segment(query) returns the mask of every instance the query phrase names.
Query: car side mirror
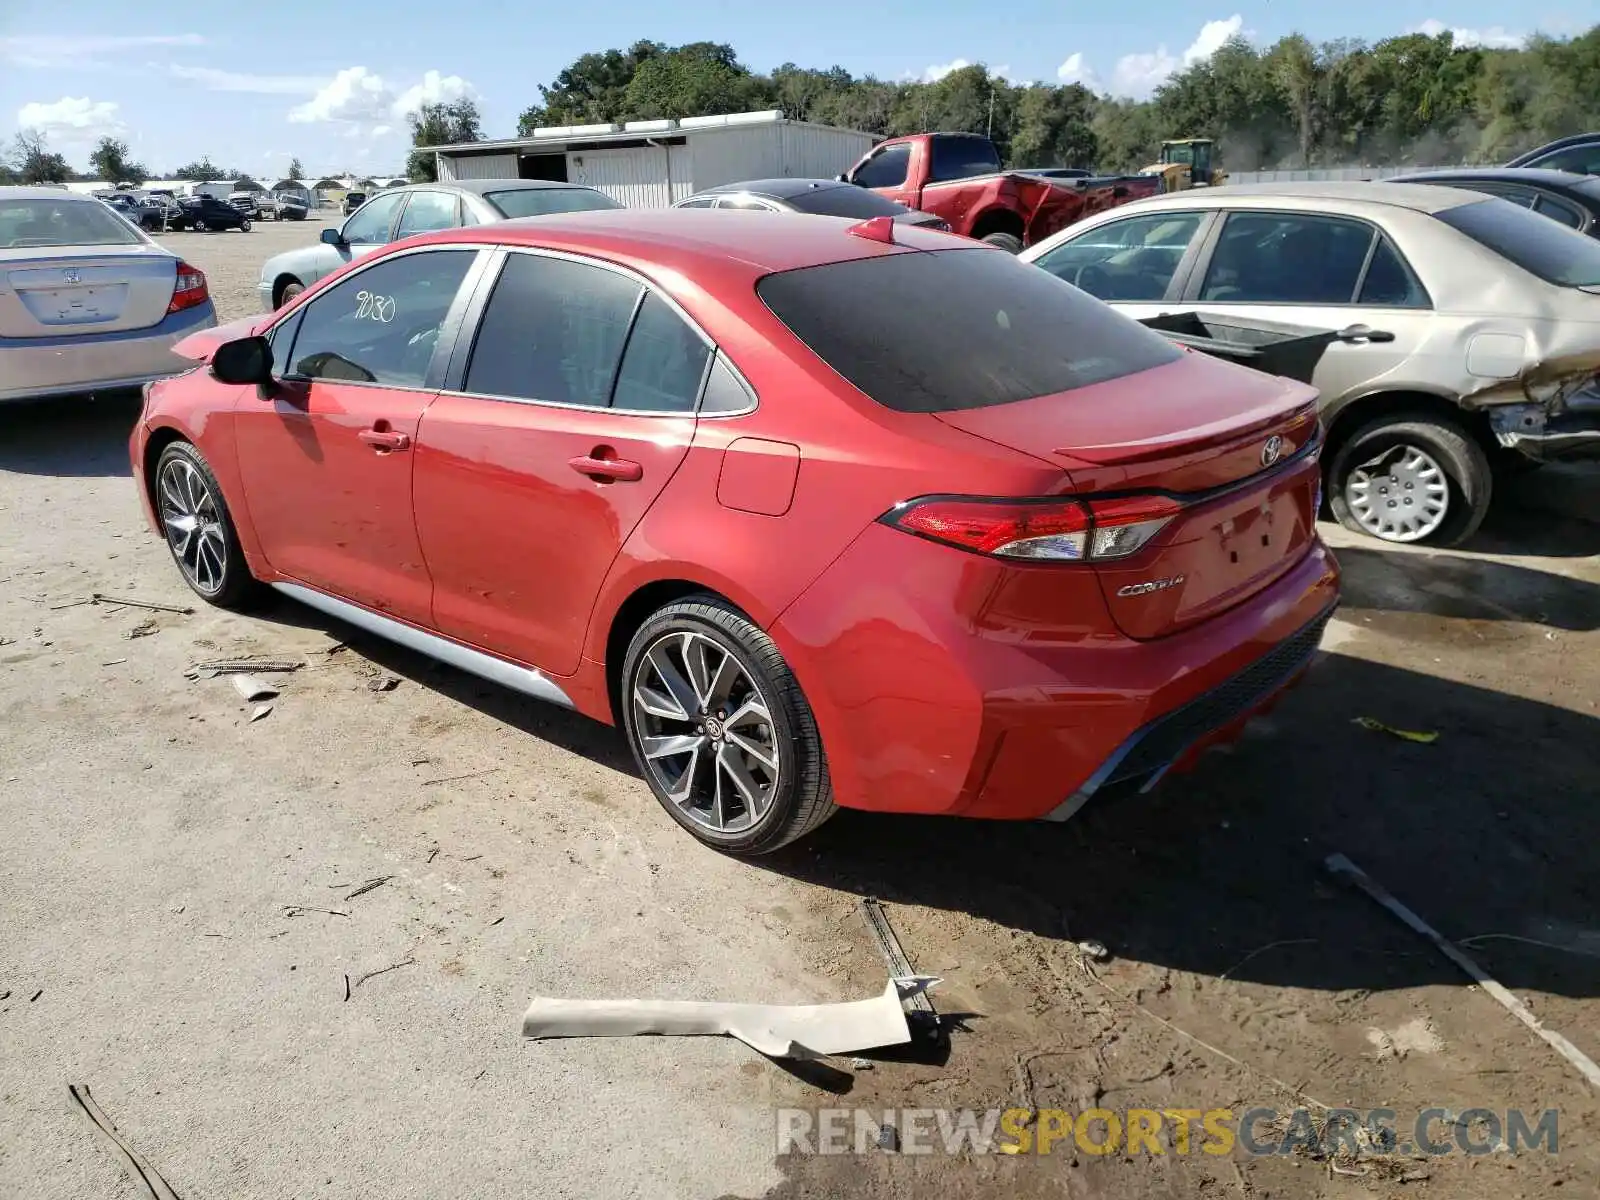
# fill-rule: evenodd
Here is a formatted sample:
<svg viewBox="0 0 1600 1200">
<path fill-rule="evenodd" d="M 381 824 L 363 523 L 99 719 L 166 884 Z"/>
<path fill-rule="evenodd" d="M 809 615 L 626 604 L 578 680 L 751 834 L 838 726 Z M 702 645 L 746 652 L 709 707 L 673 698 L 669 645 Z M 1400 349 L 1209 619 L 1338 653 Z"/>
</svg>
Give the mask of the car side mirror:
<svg viewBox="0 0 1600 1200">
<path fill-rule="evenodd" d="M 325 244 L 336 246 L 345 244 L 341 230 L 333 227 L 327 227 L 322 230 L 320 237 L 320 241 Z"/>
<path fill-rule="evenodd" d="M 834 178 L 835 182 L 844 183 L 850 183 L 851 181 L 849 175 L 845 173 L 839 173 Z"/>
<path fill-rule="evenodd" d="M 212 375 L 224 384 L 270 386 L 273 382 L 272 370 L 274 363 L 271 345 L 265 337 L 251 336 L 223 343 L 213 354 L 210 365 Z"/>
</svg>

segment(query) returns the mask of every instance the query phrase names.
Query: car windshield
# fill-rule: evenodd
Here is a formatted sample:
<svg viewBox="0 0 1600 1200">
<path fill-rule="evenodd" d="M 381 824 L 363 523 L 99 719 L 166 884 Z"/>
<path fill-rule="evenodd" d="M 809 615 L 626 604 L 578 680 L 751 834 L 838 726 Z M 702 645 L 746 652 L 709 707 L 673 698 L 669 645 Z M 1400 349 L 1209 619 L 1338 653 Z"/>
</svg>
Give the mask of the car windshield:
<svg viewBox="0 0 1600 1200">
<path fill-rule="evenodd" d="M 898 216 L 908 212 L 907 208 L 872 191 L 849 184 L 840 184 L 812 189 L 787 197 L 787 202 L 799 211 L 813 214 L 866 219 L 881 216 Z"/>
<path fill-rule="evenodd" d="M 485 192 L 485 199 L 509 219 L 594 210 L 623 208 L 621 204 L 603 193 L 589 188 L 524 188 Z"/>
<path fill-rule="evenodd" d="M 881 255 L 768 275 L 757 284 L 758 294 L 772 312 L 831 367 L 876 402 L 896 411 L 930 413 L 987 407 L 1077 389 L 1176 361 L 1182 353 L 1170 342 L 1054 276 L 1001 251 L 977 248 Z"/>
<path fill-rule="evenodd" d="M 75 199 L 30 199 L 0 200 L 0 249 L 64 246 L 135 245 L 142 241 L 129 224 L 101 204 Z"/>
<path fill-rule="evenodd" d="M 1600 243 L 1557 222 L 1502 199 L 1488 199 L 1437 212 L 1435 217 L 1519 267 L 1548 282 L 1565 287 L 1600 287 Z"/>
</svg>

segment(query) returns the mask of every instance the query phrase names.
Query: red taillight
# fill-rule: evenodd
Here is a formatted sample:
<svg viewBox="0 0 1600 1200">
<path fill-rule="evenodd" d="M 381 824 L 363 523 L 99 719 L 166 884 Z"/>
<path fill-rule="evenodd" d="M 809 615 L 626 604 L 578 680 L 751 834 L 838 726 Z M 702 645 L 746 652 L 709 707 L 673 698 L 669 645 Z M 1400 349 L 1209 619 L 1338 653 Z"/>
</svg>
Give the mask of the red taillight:
<svg viewBox="0 0 1600 1200">
<path fill-rule="evenodd" d="M 1141 549 L 1181 510 L 1181 503 L 1161 495 L 1143 495 L 1111 499 L 994 500 L 958 497 L 937 497 L 907 502 L 880 519 L 904 531 L 977 553 L 1017 560 L 1050 562 L 1103 561 L 1126 558 Z"/>
<path fill-rule="evenodd" d="M 169 314 L 176 313 L 203 303 L 208 299 L 207 278 L 200 270 L 184 262 L 180 261 L 177 265 L 173 294 L 167 310 Z"/>
</svg>

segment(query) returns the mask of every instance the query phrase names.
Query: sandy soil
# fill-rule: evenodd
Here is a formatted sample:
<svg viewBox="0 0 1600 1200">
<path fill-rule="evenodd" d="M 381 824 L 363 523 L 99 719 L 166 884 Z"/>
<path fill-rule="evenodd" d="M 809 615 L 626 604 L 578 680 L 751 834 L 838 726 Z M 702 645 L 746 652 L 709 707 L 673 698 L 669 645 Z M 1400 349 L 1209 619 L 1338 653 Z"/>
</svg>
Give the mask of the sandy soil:
<svg viewBox="0 0 1600 1200">
<path fill-rule="evenodd" d="M 1522 479 L 1468 553 L 1383 550 L 1328 529 L 1347 573 L 1347 600 L 1310 678 L 1239 745 L 1144 798 L 1089 808 L 1071 825 L 1022 827 L 842 814 L 810 841 L 755 865 L 702 852 L 657 809 L 612 731 L 501 692 L 284 603 L 258 617 L 152 612 L 81 603 L 95 591 L 184 607 L 194 602 L 136 509 L 124 454 L 137 403 L 113 398 L 0 411 L 0 914 L 0 1195 L 137 1196 L 86 1121 L 66 1110 L 66 1084 L 81 1081 L 182 1197 L 793 1197 L 841 1194 L 1042 1197 L 1595 1195 L 1600 1102 L 1575 1071 L 1412 933 L 1320 869 L 1325 854 L 1343 851 L 1497 974 L 1542 1019 L 1600 1057 L 1600 890 L 1593 857 L 1600 840 L 1600 472 L 1550 469 Z M 1351 1177 L 1305 1156 L 1028 1156 L 773 1156 L 778 1107 L 1288 1108 L 1313 1102 L 1414 1114 L 1426 1107 L 1560 1109 L 1560 1153 L 1384 1160 Z M 856 908 L 866 894 L 881 896 L 915 965 L 944 977 L 938 1007 L 965 1016 L 945 1052 L 780 1069 L 730 1041 L 660 1039 L 524 1043 L 521 1010 L 534 993 L 804 1001 L 875 994 L 885 974 Z M 313 222 L 169 239 L 208 274 L 225 318 L 252 312 L 259 261 L 318 235 Z M 185 678 L 193 662 L 256 652 L 305 660 L 258 722 L 226 681 Z M 1357 715 L 1440 736 L 1418 745 L 1353 725 Z M 1092 963 L 1077 948 L 1090 938 L 1111 952 Z"/>
</svg>

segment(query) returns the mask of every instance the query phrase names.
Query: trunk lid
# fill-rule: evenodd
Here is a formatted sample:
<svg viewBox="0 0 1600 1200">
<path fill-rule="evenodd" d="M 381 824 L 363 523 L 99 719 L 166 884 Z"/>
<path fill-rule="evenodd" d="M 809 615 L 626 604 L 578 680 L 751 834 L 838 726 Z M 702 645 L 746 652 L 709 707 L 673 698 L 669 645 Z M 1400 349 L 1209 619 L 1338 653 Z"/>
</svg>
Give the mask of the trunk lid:
<svg viewBox="0 0 1600 1200">
<path fill-rule="evenodd" d="M 1313 544 L 1320 491 L 1316 446 L 1320 436 L 1313 388 L 1187 352 L 1178 362 L 1074 391 L 1008 404 L 936 414 L 944 423 L 1059 466 L 1066 474 L 1061 491 L 1078 496 L 1159 493 L 1182 501 L 1182 507 L 1151 541 L 1125 560 L 1091 561 L 1113 619 L 1126 636 L 1143 640 L 1172 634 L 1231 608 L 1270 585 L 1296 563 Z"/>
<path fill-rule="evenodd" d="M 33 250 L 25 248 L 0 252 L 0 338 L 47 338 L 148 329 L 164 320 L 173 295 L 177 260 L 158 246 L 118 247 L 55 247 Z"/>
</svg>

